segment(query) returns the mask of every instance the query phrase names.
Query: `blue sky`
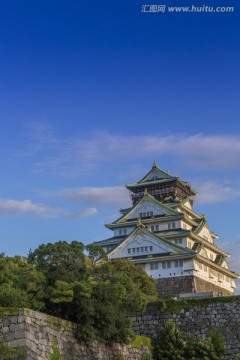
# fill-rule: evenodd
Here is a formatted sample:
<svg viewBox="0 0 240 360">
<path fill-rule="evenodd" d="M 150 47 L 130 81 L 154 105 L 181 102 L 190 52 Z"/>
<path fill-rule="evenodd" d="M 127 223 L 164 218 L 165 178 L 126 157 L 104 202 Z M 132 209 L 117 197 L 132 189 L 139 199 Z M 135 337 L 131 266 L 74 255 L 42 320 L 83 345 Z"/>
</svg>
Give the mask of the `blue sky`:
<svg viewBox="0 0 240 360">
<path fill-rule="evenodd" d="M 123 186 L 140 179 L 151 168 L 154 158 L 160 167 L 190 182 L 199 194 L 196 200 L 196 210 L 206 215 L 211 229 L 220 235 L 218 245 L 232 253 L 231 262 L 233 269 L 240 272 L 239 218 L 240 182 L 240 26 L 240 1 L 211 0 L 207 2 L 184 0 L 168 0 L 157 2 L 128 0 L 119 2 L 107 1 L 20 1 L 2 0 L 0 4 L 0 159 L 1 163 L 0 226 L 1 250 L 9 255 L 19 254 L 25 255 L 40 244 L 60 240 L 78 240 L 87 243 L 111 236 L 111 232 L 105 229 L 103 224 L 118 217 L 118 208 L 129 206 L 129 197 Z M 143 4 L 187 5 L 234 6 L 234 13 L 141 13 Z"/>
</svg>

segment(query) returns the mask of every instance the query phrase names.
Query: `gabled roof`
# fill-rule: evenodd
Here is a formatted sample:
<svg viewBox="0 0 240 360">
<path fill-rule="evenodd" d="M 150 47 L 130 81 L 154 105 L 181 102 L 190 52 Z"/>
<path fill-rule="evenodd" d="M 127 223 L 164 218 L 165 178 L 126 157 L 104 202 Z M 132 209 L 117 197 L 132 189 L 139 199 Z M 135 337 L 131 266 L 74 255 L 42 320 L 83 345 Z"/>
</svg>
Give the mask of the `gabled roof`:
<svg viewBox="0 0 240 360">
<path fill-rule="evenodd" d="M 130 211 L 133 207 L 129 207 L 129 208 L 120 209 L 119 211 L 121 214 L 125 214 Z"/>
<path fill-rule="evenodd" d="M 144 185 L 146 183 L 155 183 L 168 181 L 175 180 L 178 178 L 176 177 L 172 177 L 172 176 L 161 169 L 156 165 L 156 161 L 154 161 L 152 168 L 139 182 L 127 185 L 126 184 L 127 189 L 128 187 L 132 187 L 140 185 Z"/>
<path fill-rule="evenodd" d="M 138 221 L 138 226 L 120 243 L 119 244 L 116 248 L 109 252 L 108 256 L 109 256 L 118 250 L 120 246 L 123 247 L 125 243 L 127 246 L 127 242 L 142 235 L 143 236 L 147 236 L 153 239 L 158 242 L 160 246 L 166 247 L 171 249 L 170 255 L 172 256 L 176 256 L 185 255 L 189 257 L 190 256 L 194 257 L 196 255 L 195 251 L 191 250 L 192 249 L 182 247 L 171 242 L 160 236 L 155 233 L 153 233 L 147 229 L 145 227 L 141 222 L 142 221 Z M 135 257 L 131 255 L 132 259 L 133 258 Z"/>
<path fill-rule="evenodd" d="M 113 245 L 117 245 L 124 241 L 126 239 L 126 235 L 122 236 L 118 236 L 109 238 L 104 240 L 93 242 L 94 245 L 103 246 Z"/>
<path fill-rule="evenodd" d="M 178 177 L 178 176 L 173 177 L 168 173 L 159 168 L 156 164 L 156 161 L 154 161 L 152 168 L 139 182 L 131 184 L 127 184 L 126 187 L 130 190 L 137 187 L 142 187 L 145 185 L 150 185 L 167 183 L 175 181 L 177 181 L 188 191 L 190 195 L 195 195 L 198 193 L 192 189 L 191 190 L 190 184 L 186 181 L 181 181 Z"/>
<path fill-rule="evenodd" d="M 193 232 L 196 234 L 199 234 L 204 227 L 205 226 L 206 226 L 209 232 L 213 238 L 218 238 L 218 235 L 210 230 L 208 224 L 206 220 L 206 218 L 203 214 L 199 219 L 195 219 L 196 222 L 199 222 L 198 226 L 197 226 Z"/>
<path fill-rule="evenodd" d="M 166 239 L 171 238 L 176 239 L 174 238 L 179 238 L 186 237 L 191 234 L 191 231 L 189 230 L 184 230 L 186 229 L 178 228 L 180 229 L 170 230 L 164 230 L 157 232 L 156 233 L 160 236 L 165 238 Z"/>
<path fill-rule="evenodd" d="M 223 262 L 226 260 L 225 256 L 224 256 L 220 254 L 216 256 L 215 263 L 221 266 L 222 266 Z"/>
<path fill-rule="evenodd" d="M 199 234 L 202 229 L 203 229 L 206 224 L 207 226 L 207 222 L 205 216 L 203 216 L 199 219 L 199 223 L 198 225 L 194 230 L 193 232 L 196 234 Z"/>
<path fill-rule="evenodd" d="M 127 221 L 127 219 L 137 211 L 137 209 L 141 208 L 142 205 L 147 203 L 149 204 L 153 204 L 158 207 L 162 211 L 160 212 L 164 212 L 166 216 L 175 216 L 180 217 L 184 215 L 181 212 L 177 211 L 162 203 L 157 200 L 152 196 L 146 192 L 142 199 L 134 206 L 130 208 L 125 210 L 122 216 L 112 223 L 114 224 L 123 223 Z M 136 219 L 140 216 L 138 215 L 137 214 Z M 107 223 L 106 226 L 108 225 Z"/>
<path fill-rule="evenodd" d="M 156 161 L 154 161 L 152 168 L 138 183 L 143 183 L 150 180 L 148 180 L 148 179 L 151 174 L 158 174 L 159 179 L 170 179 L 173 177 L 168 173 L 167 173 L 161 169 L 156 165 Z"/>
</svg>

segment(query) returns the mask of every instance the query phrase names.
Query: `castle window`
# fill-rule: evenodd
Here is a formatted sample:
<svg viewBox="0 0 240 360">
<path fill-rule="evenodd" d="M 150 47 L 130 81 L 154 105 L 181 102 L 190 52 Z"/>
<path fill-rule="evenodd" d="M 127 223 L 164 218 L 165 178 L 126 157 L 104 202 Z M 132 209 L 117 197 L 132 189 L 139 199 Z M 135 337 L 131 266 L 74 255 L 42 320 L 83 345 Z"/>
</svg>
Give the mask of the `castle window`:
<svg viewBox="0 0 240 360">
<path fill-rule="evenodd" d="M 151 263 L 150 266 L 150 270 L 154 270 L 158 269 L 158 263 Z"/>
<path fill-rule="evenodd" d="M 183 261 L 181 260 L 176 260 L 175 263 L 175 267 L 182 267 L 183 265 Z"/>
<path fill-rule="evenodd" d="M 151 231 L 154 232 L 154 225 L 151 226 Z"/>
<path fill-rule="evenodd" d="M 176 224 L 174 221 L 173 223 L 169 223 L 167 224 L 168 226 L 168 230 L 175 229 L 176 228 Z"/>
<path fill-rule="evenodd" d="M 175 239 L 175 244 L 182 244 L 182 239 Z"/>
<path fill-rule="evenodd" d="M 156 231 L 159 231 L 159 225 L 156 225 L 155 228 Z"/>
<path fill-rule="evenodd" d="M 119 230 L 119 234 L 121 237 L 122 234 L 122 230 Z"/>
<path fill-rule="evenodd" d="M 127 233 L 127 229 L 124 229 L 123 232 L 124 235 L 128 234 Z"/>
<path fill-rule="evenodd" d="M 170 268 L 171 268 L 171 261 L 163 261 L 162 263 L 162 267 L 163 269 Z"/>
<path fill-rule="evenodd" d="M 148 252 L 153 251 L 153 247 L 152 246 L 148 246 L 146 247 L 142 247 L 130 248 L 128 249 L 128 253 L 137 253 Z"/>
<path fill-rule="evenodd" d="M 153 212 L 148 212 L 144 213 L 139 213 L 139 217 L 141 218 L 148 217 L 152 217 L 153 216 Z"/>
</svg>

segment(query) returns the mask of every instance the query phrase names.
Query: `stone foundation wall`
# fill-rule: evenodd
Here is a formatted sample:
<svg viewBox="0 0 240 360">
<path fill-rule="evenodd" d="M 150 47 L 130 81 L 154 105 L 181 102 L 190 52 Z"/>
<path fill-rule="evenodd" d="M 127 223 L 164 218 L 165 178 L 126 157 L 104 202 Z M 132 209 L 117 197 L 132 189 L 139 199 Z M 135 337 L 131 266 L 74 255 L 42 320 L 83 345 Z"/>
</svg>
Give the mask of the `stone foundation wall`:
<svg viewBox="0 0 240 360">
<path fill-rule="evenodd" d="M 186 305 L 173 313 L 165 313 L 160 310 L 160 304 L 151 304 L 148 309 L 145 315 L 141 316 L 135 316 L 131 317 L 133 322 L 133 329 L 136 334 L 156 338 L 163 328 L 166 321 L 170 319 L 173 320 L 186 336 L 194 335 L 198 337 L 206 337 L 209 329 L 216 329 L 223 337 L 227 345 L 227 349 L 225 359 L 230 360 L 235 360 L 237 354 L 240 354 L 240 296 L 236 297 L 195 300 L 192 300 L 189 306 Z"/>
<path fill-rule="evenodd" d="M 158 279 L 156 280 L 156 284 L 157 290 L 159 294 L 174 294 L 187 293 L 198 292 L 196 293 L 203 292 L 213 292 L 217 294 L 221 293 L 226 296 L 232 296 L 233 292 L 229 291 L 214 284 L 208 282 L 195 276 L 184 276 L 180 277 L 173 277 Z"/>
<path fill-rule="evenodd" d="M 80 359 L 83 360 L 116 360 L 120 358 L 128 360 L 141 360 L 142 356 L 148 352 L 147 347 L 135 348 L 137 347 L 118 344 L 110 346 L 94 341 L 88 343 L 78 342 L 75 336 L 78 325 L 31 310 L 20 310 L 14 315 L 5 315 L 0 321 L 0 332 L 6 344 L 15 348 L 22 347 L 27 353 L 27 360 L 47 360 L 52 349 L 52 341 L 55 340 L 65 359 L 70 360 Z"/>
<path fill-rule="evenodd" d="M 116 344 L 110 347 L 95 341 L 88 343 L 79 342 L 76 338 L 77 325 L 51 316 L 30 310 L 25 309 L 17 311 L 15 314 L 8 312 L 0 320 L 0 332 L 1 336 L 8 345 L 15 347 L 22 347 L 27 351 L 28 355 L 27 360 L 47 360 L 52 347 L 52 341 L 55 339 L 61 352 L 67 360 L 81 359 L 82 360 L 115 360 L 119 359 L 121 355 L 124 360 L 141 360 L 143 355 L 149 351 L 146 347 L 138 348 L 130 346 Z M 173 303 L 176 310 L 173 312 L 169 312 L 158 303 L 150 304 L 145 314 L 141 316 L 131 316 L 133 323 L 133 329 L 137 335 L 142 335 L 156 338 L 163 328 L 166 321 L 170 319 L 173 320 L 186 336 L 194 335 L 198 337 L 206 337 L 209 330 L 214 329 L 218 331 L 223 337 L 227 345 L 227 350 L 225 356 L 225 360 L 235 360 L 237 354 L 240 354 L 240 296 L 228 297 L 185 301 Z"/>
<path fill-rule="evenodd" d="M 156 284 L 157 290 L 159 294 L 170 294 L 189 293 L 194 292 L 194 287 L 195 285 L 194 280 L 194 276 L 184 276 L 180 277 L 174 277 L 158 279 L 156 280 Z"/>
<path fill-rule="evenodd" d="M 217 294 L 222 294 L 225 296 L 231 296 L 233 295 L 233 291 L 230 291 L 220 287 L 215 284 L 210 283 L 204 280 L 197 277 L 196 276 L 194 280 L 195 282 L 195 288 L 196 292 L 208 292 L 212 291 Z"/>
</svg>

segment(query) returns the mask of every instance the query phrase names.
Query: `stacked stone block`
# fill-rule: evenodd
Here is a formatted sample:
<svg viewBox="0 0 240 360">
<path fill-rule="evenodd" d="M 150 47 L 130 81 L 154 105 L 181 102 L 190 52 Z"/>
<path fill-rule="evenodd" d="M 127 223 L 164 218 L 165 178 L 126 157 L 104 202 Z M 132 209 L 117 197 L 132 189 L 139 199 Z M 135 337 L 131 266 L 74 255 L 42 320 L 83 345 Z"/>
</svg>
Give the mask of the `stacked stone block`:
<svg viewBox="0 0 240 360">
<path fill-rule="evenodd" d="M 179 327 L 187 339 L 191 335 L 201 338 L 205 338 L 210 329 L 216 329 L 222 336 L 227 345 L 226 353 L 224 358 L 227 360 L 235 360 L 236 356 L 240 353 L 240 299 L 232 301 L 233 298 L 229 297 L 229 302 L 214 302 L 206 305 L 186 307 L 182 308 L 179 312 L 173 313 L 165 313 L 159 310 L 159 304 L 151 304 L 148 309 L 145 315 L 139 316 L 132 316 L 134 334 L 148 336 L 152 338 L 157 338 L 167 320 L 173 320 L 175 324 Z"/>
<path fill-rule="evenodd" d="M 144 354 L 148 353 L 148 347 L 139 347 L 115 344 L 108 346 L 96 341 L 89 343 L 79 342 L 76 337 L 77 325 L 54 317 L 27 309 L 17 311 L 19 312 L 13 316 L 5 314 L 0 321 L 0 329 L 2 337 L 6 344 L 15 348 L 23 348 L 27 353 L 27 360 L 47 360 L 52 349 L 53 340 L 55 341 L 65 359 L 70 360 L 74 360 L 78 359 L 85 360 L 115 360 L 119 359 L 134 360 L 140 360 Z"/>
</svg>

